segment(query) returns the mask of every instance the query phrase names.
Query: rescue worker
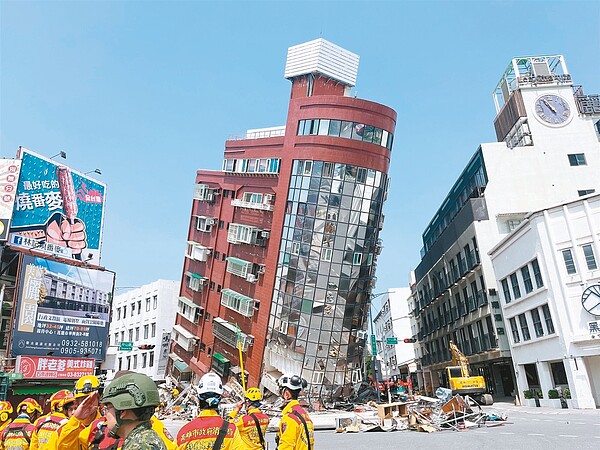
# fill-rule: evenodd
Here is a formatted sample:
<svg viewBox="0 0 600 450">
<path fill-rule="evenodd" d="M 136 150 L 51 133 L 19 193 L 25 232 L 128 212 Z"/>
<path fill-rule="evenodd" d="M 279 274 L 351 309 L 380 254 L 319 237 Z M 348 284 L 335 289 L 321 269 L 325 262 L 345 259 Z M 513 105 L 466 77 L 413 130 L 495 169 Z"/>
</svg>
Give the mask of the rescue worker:
<svg viewBox="0 0 600 450">
<path fill-rule="evenodd" d="M 278 450 L 290 450 L 305 449 L 312 450 L 314 447 L 314 425 L 308 414 L 303 407 L 300 406 L 298 399 L 301 390 L 307 386 L 307 382 L 298 375 L 284 374 L 279 378 L 278 383 L 280 395 L 284 400 L 287 403 L 282 412 L 282 417 L 276 439 Z"/>
<path fill-rule="evenodd" d="M 239 432 L 246 449 L 251 450 L 261 450 L 266 449 L 265 436 L 270 420 L 270 418 L 260 410 L 261 403 L 263 396 L 258 388 L 249 388 L 245 393 L 244 398 L 229 415 L 232 420 L 236 418 L 243 407 L 247 412 L 234 422 Z"/>
<path fill-rule="evenodd" d="M 31 438 L 35 428 L 32 422 L 36 420 L 37 416 L 43 412 L 42 409 L 36 400 L 32 398 L 26 398 L 17 407 L 18 416 L 4 431 L 1 438 L 1 448 L 9 450 L 28 450 L 30 446 Z"/>
<path fill-rule="evenodd" d="M 51 396 L 49 401 L 50 405 L 50 413 L 40 417 L 34 424 L 35 429 L 31 438 L 30 450 L 50 450 L 48 443 L 60 425 L 66 422 L 68 418 L 72 413 L 75 399 L 69 390 L 59 390 Z"/>
<path fill-rule="evenodd" d="M 95 376 L 89 374 L 78 379 L 73 390 L 73 394 L 75 401 L 75 409 L 68 421 L 59 427 L 55 436 L 56 442 L 54 449 L 59 450 L 75 450 L 79 448 L 79 433 L 92 423 L 95 419 L 100 418 L 98 396 L 98 390 L 100 386 L 100 380 Z"/>
<path fill-rule="evenodd" d="M 9 424 L 10 426 L 11 420 L 10 416 L 13 412 L 13 408 L 10 402 L 6 401 L 0 401 L 0 435 Z"/>
<path fill-rule="evenodd" d="M 105 411 L 109 436 L 124 439 L 122 450 L 166 450 L 166 447 L 159 435 L 153 430 L 150 421 L 156 407 L 160 402 L 158 390 L 153 380 L 146 375 L 138 373 L 129 373 L 114 379 L 105 389 L 101 400 Z"/>
<path fill-rule="evenodd" d="M 201 410 L 199 416 L 194 419 L 180 429 L 176 440 L 178 450 L 212 449 L 217 450 L 246 450 L 244 444 L 235 425 L 221 418 L 217 411 L 220 400 L 223 393 L 222 379 L 216 374 L 211 372 L 202 376 L 198 384 L 197 392 Z"/>
</svg>

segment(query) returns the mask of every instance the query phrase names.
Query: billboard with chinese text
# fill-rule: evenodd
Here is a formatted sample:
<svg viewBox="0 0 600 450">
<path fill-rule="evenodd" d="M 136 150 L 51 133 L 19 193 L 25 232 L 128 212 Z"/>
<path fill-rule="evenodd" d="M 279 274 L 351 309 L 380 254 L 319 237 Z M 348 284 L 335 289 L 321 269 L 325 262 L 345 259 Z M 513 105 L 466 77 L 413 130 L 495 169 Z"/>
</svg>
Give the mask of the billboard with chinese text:
<svg viewBox="0 0 600 450">
<path fill-rule="evenodd" d="M 44 251 L 50 251 L 60 257 L 72 258 L 99 265 L 102 240 L 103 217 L 106 185 L 67 167 L 24 148 L 20 148 L 21 168 L 10 229 L 12 245 L 25 247 L 44 246 Z"/>
<path fill-rule="evenodd" d="M 15 372 L 22 373 L 24 379 L 77 379 L 83 376 L 95 374 L 95 360 L 92 358 L 74 358 L 46 356 L 42 357 L 38 356 L 17 356 L 16 363 Z"/>
<path fill-rule="evenodd" d="M 5 241 L 7 238 L 14 206 L 21 163 L 20 159 L 0 159 L 0 241 Z"/>
<path fill-rule="evenodd" d="M 28 255 L 23 255 L 19 280 L 18 294 L 11 339 L 11 352 L 12 356 L 23 355 L 86 357 L 103 360 L 105 355 L 109 326 L 110 300 L 114 289 L 114 272 L 79 267 Z"/>
</svg>

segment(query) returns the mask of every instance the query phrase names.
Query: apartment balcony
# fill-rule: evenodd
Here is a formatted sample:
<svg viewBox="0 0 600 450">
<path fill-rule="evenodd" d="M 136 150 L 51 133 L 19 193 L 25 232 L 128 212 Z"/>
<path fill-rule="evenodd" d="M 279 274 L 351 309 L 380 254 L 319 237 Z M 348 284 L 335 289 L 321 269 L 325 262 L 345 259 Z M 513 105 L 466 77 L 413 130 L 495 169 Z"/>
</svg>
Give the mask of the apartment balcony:
<svg viewBox="0 0 600 450">
<path fill-rule="evenodd" d="M 231 206 L 238 207 L 258 210 L 267 211 L 274 211 L 274 204 L 268 203 L 257 203 L 244 201 L 240 199 L 235 199 L 231 201 Z"/>
</svg>

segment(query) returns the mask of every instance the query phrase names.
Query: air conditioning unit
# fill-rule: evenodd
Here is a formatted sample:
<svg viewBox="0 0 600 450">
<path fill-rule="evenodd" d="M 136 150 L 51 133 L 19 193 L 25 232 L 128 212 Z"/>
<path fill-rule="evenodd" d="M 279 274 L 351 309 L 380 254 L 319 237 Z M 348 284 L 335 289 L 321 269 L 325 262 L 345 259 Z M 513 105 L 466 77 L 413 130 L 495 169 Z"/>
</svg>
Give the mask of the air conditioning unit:
<svg viewBox="0 0 600 450">
<path fill-rule="evenodd" d="M 275 200 L 275 195 L 273 194 L 266 194 L 264 197 L 266 203 L 273 204 Z"/>
<path fill-rule="evenodd" d="M 217 223 L 217 219 L 215 218 L 207 218 L 206 221 L 206 225 L 209 226 L 215 225 Z"/>
<path fill-rule="evenodd" d="M 248 282 L 252 282 L 252 283 L 257 281 L 257 276 L 251 273 L 250 273 L 246 275 L 246 279 Z"/>
<path fill-rule="evenodd" d="M 496 296 L 497 294 L 497 293 L 496 289 L 492 288 L 491 288 L 489 289 L 488 290 L 488 294 L 491 296 Z"/>
<path fill-rule="evenodd" d="M 259 264 L 258 273 L 260 274 L 264 274 L 266 271 L 266 266 L 261 264 L 260 266 Z"/>
<path fill-rule="evenodd" d="M 252 335 L 247 335 L 246 340 L 246 342 L 248 346 L 252 346 L 254 345 L 255 337 Z"/>
<path fill-rule="evenodd" d="M 270 232 L 268 231 L 262 231 L 261 234 L 262 238 L 265 239 L 269 239 L 270 237 Z"/>
<path fill-rule="evenodd" d="M 367 335 L 368 335 L 367 331 L 362 330 L 358 330 L 360 331 L 357 331 L 357 338 L 360 339 L 366 339 Z"/>
</svg>

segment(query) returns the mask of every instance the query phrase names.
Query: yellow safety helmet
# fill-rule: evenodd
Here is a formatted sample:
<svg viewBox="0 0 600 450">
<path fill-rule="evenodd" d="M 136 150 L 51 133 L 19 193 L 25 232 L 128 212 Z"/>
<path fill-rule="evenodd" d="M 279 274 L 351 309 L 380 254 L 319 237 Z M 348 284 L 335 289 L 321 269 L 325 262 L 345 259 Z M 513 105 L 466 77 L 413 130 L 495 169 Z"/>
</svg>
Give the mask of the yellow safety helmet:
<svg viewBox="0 0 600 450">
<path fill-rule="evenodd" d="M 10 402 L 6 401 L 0 401 L 0 423 L 2 423 L 7 422 L 10 418 L 10 414 L 14 413 L 13 412 L 13 408 Z"/>
<path fill-rule="evenodd" d="M 29 415 L 31 415 L 37 411 L 41 415 L 43 412 L 42 408 L 36 400 L 32 398 L 26 398 L 18 405 L 17 409 L 18 413 L 26 412 Z"/>
<path fill-rule="evenodd" d="M 261 391 L 257 388 L 250 388 L 246 391 L 245 396 L 245 398 L 253 402 L 260 401 L 261 401 L 263 397 Z"/>
<path fill-rule="evenodd" d="M 73 390 L 74 398 L 86 397 L 99 389 L 100 383 L 99 379 L 95 376 L 91 375 L 87 375 L 78 379 Z"/>
<path fill-rule="evenodd" d="M 70 392 L 69 390 L 64 389 L 58 391 L 51 396 L 49 400 L 51 411 L 58 411 L 62 410 L 63 403 L 65 399 L 69 396 Z"/>
</svg>

